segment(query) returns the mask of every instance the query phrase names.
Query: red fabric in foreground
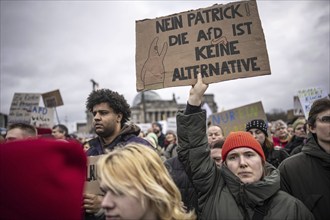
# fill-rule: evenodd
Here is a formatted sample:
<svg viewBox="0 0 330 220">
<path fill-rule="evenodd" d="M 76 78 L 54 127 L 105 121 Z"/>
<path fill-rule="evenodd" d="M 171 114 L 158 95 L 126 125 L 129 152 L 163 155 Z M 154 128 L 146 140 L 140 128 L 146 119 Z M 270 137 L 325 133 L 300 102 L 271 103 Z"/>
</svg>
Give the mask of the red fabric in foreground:
<svg viewBox="0 0 330 220">
<path fill-rule="evenodd" d="M 52 133 L 52 129 L 50 128 L 42 128 L 38 127 L 36 128 L 37 130 L 38 135 L 51 135 Z"/>
<path fill-rule="evenodd" d="M 87 160 L 84 151 L 79 143 L 60 140 L 48 139 L 33 139 L 0 144 L 0 219 L 68 219 L 73 220 L 82 218 L 82 197 L 86 172 L 86 166 Z"/>
</svg>

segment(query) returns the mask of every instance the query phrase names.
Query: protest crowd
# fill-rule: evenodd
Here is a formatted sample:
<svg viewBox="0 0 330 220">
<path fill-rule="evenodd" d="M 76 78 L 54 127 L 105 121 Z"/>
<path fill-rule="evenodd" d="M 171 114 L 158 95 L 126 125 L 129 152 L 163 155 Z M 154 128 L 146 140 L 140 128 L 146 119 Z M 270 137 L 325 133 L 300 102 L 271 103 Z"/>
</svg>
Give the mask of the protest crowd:
<svg viewBox="0 0 330 220">
<path fill-rule="evenodd" d="M 110 219 L 120 217 L 124 219 L 274 219 L 326 219 L 329 215 L 328 208 L 330 204 L 329 172 L 330 158 L 330 98 L 324 98 L 314 101 L 307 119 L 299 117 L 292 123 L 292 133 L 288 129 L 288 124 L 282 120 L 269 122 L 257 118 L 247 122 L 244 131 L 230 132 L 226 137 L 220 125 L 207 124 L 206 112 L 201 108 L 203 94 L 208 87 L 199 73 L 197 82 L 191 89 L 185 110 L 177 112 L 177 132 L 169 130 L 164 133 L 160 123 L 154 122 L 146 133 L 129 121 L 131 112 L 125 98 L 116 92 L 108 89 L 95 90 L 87 98 L 86 107 L 93 115 L 93 124 L 96 136 L 88 141 L 78 139 L 69 135 L 65 125 L 58 124 L 49 129 L 41 130 L 29 124 L 17 123 L 9 126 L 1 144 L 1 174 L 7 177 L 1 183 L 1 211 L 3 219 L 28 219 L 35 214 L 44 215 L 55 213 L 49 218 L 58 219 Z M 100 193 L 85 192 L 87 157 L 101 155 L 97 165 L 97 180 Z M 25 204 L 23 209 L 17 210 L 17 206 L 25 200 L 29 200 L 29 194 L 34 202 Z M 20 193 L 14 196 L 10 193 L 18 188 Z M 51 178 L 56 184 L 47 183 L 47 178 Z M 45 202 L 52 204 L 44 209 Z M 24 177 L 25 181 L 21 183 L 18 179 Z"/>
<path fill-rule="evenodd" d="M 324 97 L 313 100 L 307 114 L 290 121 L 279 119 L 269 121 L 264 117 L 250 117 L 240 125 L 242 129 L 235 130 L 210 121 L 203 107 L 203 97 L 208 88 L 211 75 L 196 73 L 189 75 L 189 79 L 194 80 L 187 90 L 188 98 L 185 109 L 179 109 L 176 114 L 176 130 L 167 129 L 158 121 L 151 121 L 149 129 L 143 130 L 131 120 L 131 109 L 125 97 L 117 92 L 107 88 L 95 89 L 86 97 L 86 109 L 92 116 L 93 134 L 88 138 L 81 138 L 69 133 L 69 129 L 61 122 L 47 129 L 23 122 L 12 123 L 6 127 L 6 133 L 0 136 L 0 219 L 9 220 L 31 219 L 104 220 L 120 219 L 155 220 L 177 220 L 190 219 L 213 220 L 230 219 L 253 220 L 283 219 L 302 220 L 324 220 L 330 218 L 330 98 L 328 94 Z M 243 17 L 239 7 L 233 5 L 227 9 L 217 8 L 207 11 L 219 21 Z M 157 89 L 162 83 L 146 85 L 153 63 L 146 61 L 142 68 L 145 72 L 139 88 L 148 89 L 152 86 Z M 236 74 L 246 71 L 260 71 L 257 65 L 258 57 L 251 57 L 251 65 L 246 62 Z M 206 22 L 206 11 L 202 14 L 190 14 L 190 25 Z M 219 71 L 230 71 L 225 68 L 218 68 Z M 244 63 L 242 59 L 237 59 L 237 63 Z M 150 50 L 159 48 L 150 46 Z M 222 43 L 216 47 L 224 47 Z"/>
</svg>

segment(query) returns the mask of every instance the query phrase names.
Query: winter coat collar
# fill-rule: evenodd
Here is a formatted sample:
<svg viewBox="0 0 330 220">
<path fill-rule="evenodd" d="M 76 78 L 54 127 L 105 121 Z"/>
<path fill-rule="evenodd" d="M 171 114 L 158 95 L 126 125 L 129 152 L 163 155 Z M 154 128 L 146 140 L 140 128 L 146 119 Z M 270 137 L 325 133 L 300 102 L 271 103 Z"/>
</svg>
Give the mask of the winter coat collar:
<svg viewBox="0 0 330 220">
<path fill-rule="evenodd" d="M 311 133 L 308 137 L 306 144 L 303 146 L 302 151 L 303 152 L 306 154 L 318 159 L 321 161 L 322 166 L 329 170 L 330 168 L 330 154 L 326 153 L 319 145 L 316 140 L 316 137 L 312 134 Z"/>
<path fill-rule="evenodd" d="M 231 192 L 235 199 L 238 204 L 244 207 L 248 206 L 253 209 L 257 206 L 263 205 L 265 201 L 278 192 L 280 188 L 280 178 L 279 171 L 274 167 L 268 163 L 266 163 L 266 176 L 260 181 L 253 183 L 249 184 L 245 184 L 236 176 L 229 170 L 227 166 L 223 165 L 223 170 L 222 174 L 228 188 Z"/>
<path fill-rule="evenodd" d="M 109 144 L 105 145 L 103 139 L 99 137 L 100 140 L 104 149 L 112 150 L 114 146 L 118 146 L 119 142 L 121 142 L 126 141 L 125 137 L 129 138 L 131 135 L 138 136 L 140 132 L 140 128 L 136 125 L 132 123 L 130 124 L 125 124 L 122 128 L 119 135 Z"/>
</svg>

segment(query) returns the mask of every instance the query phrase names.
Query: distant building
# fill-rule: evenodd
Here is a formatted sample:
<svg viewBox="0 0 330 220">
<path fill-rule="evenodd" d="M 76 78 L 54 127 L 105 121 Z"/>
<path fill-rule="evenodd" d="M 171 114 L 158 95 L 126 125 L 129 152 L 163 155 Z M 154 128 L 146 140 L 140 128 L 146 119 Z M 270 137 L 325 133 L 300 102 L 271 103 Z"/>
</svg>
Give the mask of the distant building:
<svg viewBox="0 0 330 220">
<path fill-rule="evenodd" d="M 85 122 L 78 122 L 76 123 L 76 127 L 77 133 L 79 133 L 88 134 L 89 132 L 89 130 L 87 128 L 87 123 Z"/>
<path fill-rule="evenodd" d="M 6 135 L 6 131 L 8 130 L 6 130 L 8 122 L 8 115 L 1 113 L 0 114 L 0 135 L 4 137 Z"/>
<path fill-rule="evenodd" d="M 172 100 L 164 100 L 154 91 L 144 91 L 146 92 L 141 92 L 136 95 L 133 101 L 133 105 L 131 107 L 132 114 L 131 117 L 131 121 L 135 123 L 151 123 L 157 121 L 165 120 L 170 117 L 175 117 L 178 110 L 185 109 L 186 103 L 181 104 L 177 102 L 174 93 Z M 217 112 L 217 105 L 214 101 L 214 94 L 204 94 L 204 100 L 209 106 L 213 114 Z"/>
<path fill-rule="evenodd" d="M 87 121 L 86 125 L 84 129 L 87 133 L 93 134 L 94 132 L 92 124 L 93 122 L 93 114 L 87 110 L 85 111 L 86 115 Z M 82 129 L 81 127 L 80 129 Z"/>
<path fill-rule="evenodd" d="M 7 127 L 8 123 L 8 115 L 1 113 L 0 114 L 0 127 L 5 128 Z"/>
</svg>

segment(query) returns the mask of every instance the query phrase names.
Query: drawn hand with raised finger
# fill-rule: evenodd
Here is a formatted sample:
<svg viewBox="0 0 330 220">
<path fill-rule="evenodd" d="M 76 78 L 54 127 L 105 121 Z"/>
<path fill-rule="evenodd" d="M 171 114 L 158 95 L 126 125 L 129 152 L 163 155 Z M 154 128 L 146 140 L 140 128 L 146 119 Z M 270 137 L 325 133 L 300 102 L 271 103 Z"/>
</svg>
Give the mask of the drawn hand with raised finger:
<svg viewBox="0 0 330 220">
<path fill-rule="evenodd" d="M 168 46 L 167 42 L 166 44 L 165 42 L 160 53 L 159 52 L 157 42 L 158 44 L 158 37 L 155 37 L 150 46 L 149 51 L 148 57 L 146 61 L 143 66 L 141 73 L 141 80 L 143 81 L 144 87 L 161 83 L 163 87 L 163 85 L 165 77 L 165 69 L 163 61 L 167 51 Z"/>
</svg>

